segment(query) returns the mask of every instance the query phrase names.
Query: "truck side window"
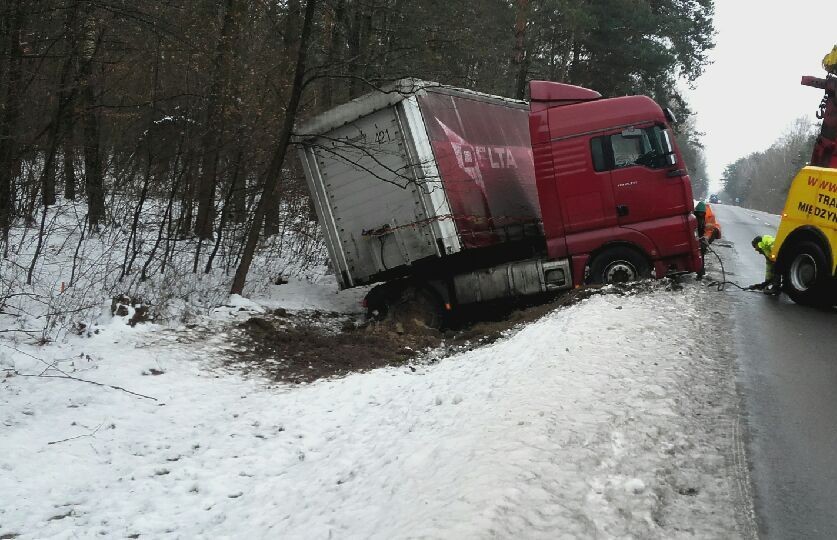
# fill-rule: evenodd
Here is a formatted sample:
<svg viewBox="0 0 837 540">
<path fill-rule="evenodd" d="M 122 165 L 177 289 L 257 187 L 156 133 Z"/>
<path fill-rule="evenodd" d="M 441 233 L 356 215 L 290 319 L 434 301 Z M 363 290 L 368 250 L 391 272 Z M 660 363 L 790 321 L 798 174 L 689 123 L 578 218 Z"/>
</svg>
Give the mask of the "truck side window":
<svg viewBox="0 0 837 540">
<path fill-rule="evenodd" d="M 621 168 L 634 165 L 636 160 L 642 153 L 642 139 L 638 138 L 625 138 L 618 134 L 611 136 L 611 141 L 613 152 L 615 168 Z"/>
<path fill-rule="evenodd" d="M 591 140 L 591 151 L 593 162 L 593 167 L 596 172 L 600 172 L 608 170 L 603 144 L 605 137 L 596 137 Z"/>
<path fill-rule="evenodd" d="M 661 129 L 656 126 L 641 129 L 641 136 L 624 137 L 620 134 L 615 134 L 610 137 L 612 148 L 615 168 L 622 168 L 637 165 L 653 168 L 661 168 L 665 166 L 665 158 L 660 141 L 660 135 Z"/>
</svg>

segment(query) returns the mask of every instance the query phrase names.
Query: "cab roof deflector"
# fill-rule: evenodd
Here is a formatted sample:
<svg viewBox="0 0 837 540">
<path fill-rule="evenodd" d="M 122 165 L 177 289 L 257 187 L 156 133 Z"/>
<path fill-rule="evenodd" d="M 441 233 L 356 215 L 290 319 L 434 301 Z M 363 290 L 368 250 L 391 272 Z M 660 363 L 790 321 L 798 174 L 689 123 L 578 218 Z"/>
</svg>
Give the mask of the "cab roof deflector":
<svg viewBox="0 0 837 540">
<path fill-rule="evenodd" d="M 601 94 L 588 88 L 562 83 L 547 81 L 530 81 L 530 98 L 531 102 L 550 102 L 553 106 L 564 105 L 587 101 L 591 101 L 601 99 Z"/>
</svg>

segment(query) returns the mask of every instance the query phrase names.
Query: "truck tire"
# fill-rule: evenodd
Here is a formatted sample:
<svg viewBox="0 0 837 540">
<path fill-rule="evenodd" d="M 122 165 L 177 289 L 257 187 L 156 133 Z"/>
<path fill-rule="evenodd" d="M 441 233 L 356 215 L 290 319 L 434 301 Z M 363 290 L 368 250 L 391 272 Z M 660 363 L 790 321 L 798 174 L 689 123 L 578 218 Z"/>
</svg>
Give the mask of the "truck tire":
<svg viewBox="0 0 837 540">
<path fill-rule="evenodd" d="M 443 314 L 441 301 L 435 293 L 423 287 L 412 286 L 405 289 L 397 300 L 389 308 L 389 318 L 393 321 L 399 323 L 406 328 L 422 328 L 437 329 L 441 328 L 443 321 Z"/>
<path fill-rule="evenodd" d="M 644 256 L 635 250 L 626 246 L 616 246 L 607 249 L 595 257 L 590 267 L 589 283 L 597 284 L 620 283 L 650 278 L 650 267 Z"/>
<path fill-rule="evenodd" d="M 792 246 L 787 258 L 783 274 L 783 288 L 788 295 L 795 303 L 812 306 L 824 306 L 833 302 L 830 269 L 824 252 L 817 243 L 809 241 L 804 241 Z"/>
</svg>

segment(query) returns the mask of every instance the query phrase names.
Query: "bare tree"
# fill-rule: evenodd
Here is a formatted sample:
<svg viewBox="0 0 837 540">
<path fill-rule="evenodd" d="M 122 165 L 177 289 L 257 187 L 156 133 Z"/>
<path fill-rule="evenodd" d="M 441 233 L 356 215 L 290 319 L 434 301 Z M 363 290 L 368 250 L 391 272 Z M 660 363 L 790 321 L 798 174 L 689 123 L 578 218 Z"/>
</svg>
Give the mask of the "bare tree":
<svg viewBox="0 0 837 540">
<path fill-rule="evenodd" d="M 294 124 L 302 95 L 308 50 L 308 46 L 312 31 L 314 13 L 316 9 L 316 0 L 306 0 L 304 20 L 300 37 L 293 82 L 278 143 L 264 176 L 262 195 L 256 207 L 247 237 L 241 260 L 235 274 L 231 288 L 231 294 L 241 294 L 256 250 L 270 193 L 275 187 L 279 180 L 291 138 Z"/>
</svg>

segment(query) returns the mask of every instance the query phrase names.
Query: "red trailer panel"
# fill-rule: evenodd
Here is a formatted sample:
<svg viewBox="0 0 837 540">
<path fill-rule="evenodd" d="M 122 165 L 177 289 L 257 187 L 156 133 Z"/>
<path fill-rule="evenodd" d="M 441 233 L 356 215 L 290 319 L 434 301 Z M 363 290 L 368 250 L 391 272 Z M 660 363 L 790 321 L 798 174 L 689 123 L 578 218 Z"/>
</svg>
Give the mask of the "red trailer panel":
<svg viewBox="0 0 837 540">
<path fill-rule="evenodd" d="M 440 93 L 429 92 L 418 97 L 437 165 L 463 246 L 467 248 L 485 247 L 516 239 L 527 232 L 526 226 L 538 225 L 541 218 L 537 192 L 528 124 L 528 110 L 523 105 L 501 104 Z"/>
</svg>

